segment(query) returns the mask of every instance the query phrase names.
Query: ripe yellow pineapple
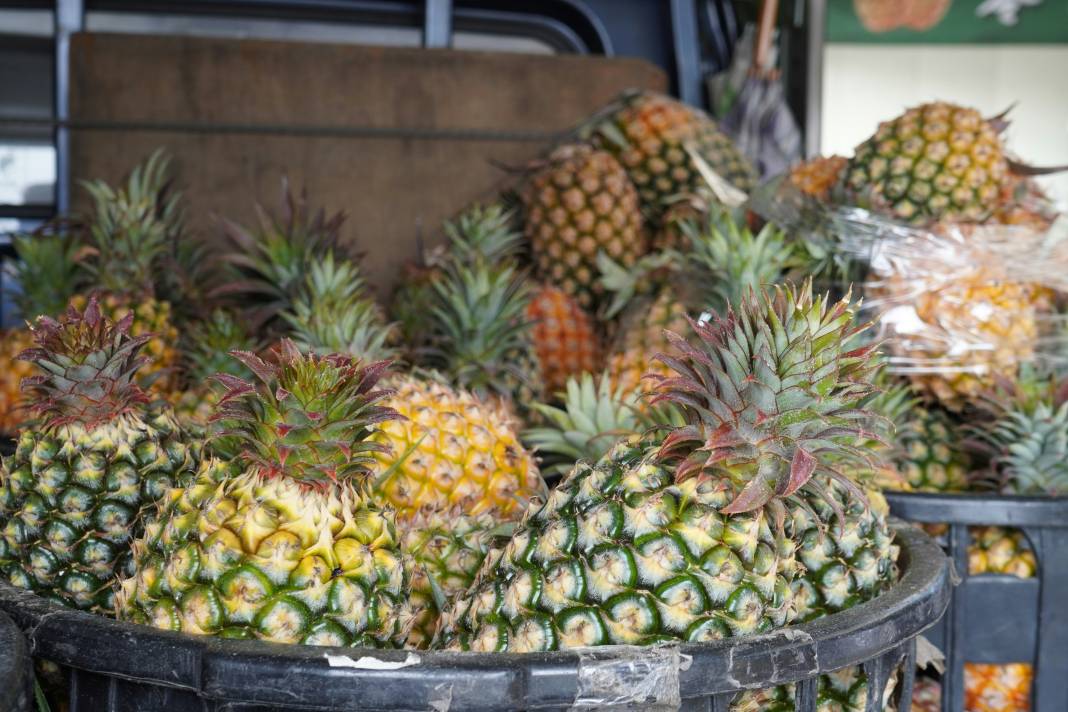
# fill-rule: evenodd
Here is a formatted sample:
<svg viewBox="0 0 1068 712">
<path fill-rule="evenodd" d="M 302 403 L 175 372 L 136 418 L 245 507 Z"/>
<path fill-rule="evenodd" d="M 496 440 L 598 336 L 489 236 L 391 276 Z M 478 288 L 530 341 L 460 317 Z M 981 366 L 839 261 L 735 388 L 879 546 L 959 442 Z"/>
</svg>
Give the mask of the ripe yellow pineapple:
<svg viewBox="0 0 1068 712">
<path fill-rule="evenodd" d="M 532 340 L 537 357 L 545 390 L 551 394 L 563 388 L 569 377 L 598 370 L 600 351 L 599 338 L 592 318 L 576 301 L 561 290 L 551 285 L 542 285 L 534 294 L 527 308 L 527 317 L 532 323 Z"/>
<path fill-rule="evenodd" d="M 832 190 L 837 186 L 849 160 L 841 156 L 834 155 L 827 157 L 819 156 L 800 163 L 789 172 L 789 182 L 807 195 L 811 196 L 819 200 L 824 201 L 830 198 Z"/>
<path fill-rule="evenodd" d="M 17 432 L 19 425 L 29 417 L 20 387 L 21 380 L 34 374 L 34 366 L 30 363 L 16 358 L 24 350 L 31 347 L 33 342 L 31 332 L 26 329 L 12 328 L 0 331 L 0 435 L 13 435 Z"/>
<path fill-rule="evenodd" d="M 965 707 L 968 712 L 1027 712 L 1031 709 L 1030 694 L 1033 672 L 1032 665 L 1021 663 L 1003 665 L 967 663 L 965 667 Z"/>
<path fill-rule="evenodd" d="M 551 283 L 576 299 L 583 308 L 595 307 L 603 290 L 598 282 L 597 254 L 602 252 L 625 267 L 630 267 L 649 250 L 649 240 L 643 228 L 637 193 L 625 170 L 610 153 L 583 145 L 567 145 L 556 150 L 544 165 L 531 175 L 521 194 L 525 213 L 525 229 L 539 278 Z"/>
<path fill-rule="evenodd" d="M 857 148 L 848 168 L 845 184 L 855 200 L 866 206 L 900 220 L 918 224 L 927 224 L 943 220 L 981 221 L 991 214 L 1009 179 L 1009 165 L 999 137 L 1000 127 L 994 122 L 985 120 L 977 110 L 942 102 L 935 102 L 912 108 L 899 117 L 881 124 L 875 134 Z"/>
</svg>

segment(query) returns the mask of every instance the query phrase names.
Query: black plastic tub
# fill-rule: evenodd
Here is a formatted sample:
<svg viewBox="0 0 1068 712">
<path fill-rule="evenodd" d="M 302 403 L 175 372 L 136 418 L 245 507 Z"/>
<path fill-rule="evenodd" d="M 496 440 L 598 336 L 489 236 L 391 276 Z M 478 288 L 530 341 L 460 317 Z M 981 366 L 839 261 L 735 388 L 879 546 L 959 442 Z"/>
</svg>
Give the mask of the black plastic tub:
<svg viewBox="0 0 1068 712">
<path fill-rule="evenodd" d="M 962 582 L 954 589 L 949 614 L 926 636 L 947 655 L 942 687 L 942 711 L 960 712 L 964 711 L 964 662 L 998 664 L 1025 662 L 1035 666 L 1031 698 L 1032 712 L 1065 712 L 1068 708 L 1068 498 L 1041 498 L 992 495 L 904 493 L 886 493 L 894 515 L 918 523 L 947 523 L 946 549 Z M 998 526 L 1021 530 L 1030 542 L 1038 563 L 1037 577 L 1025 579 L 1007 575 L 986 574 L 970 576 L 968 570 L 969 528 L 973 526 Z"/>
<path fill-rule="evenodd" d="M 0 710 L 7 712 L 27 712 L 32 709 L 32 661 L 27 643 L 21 631 L 7 616 L 0 614 Z"/>
<path fill-rule="evenodd" d="M 24 591 L 0 583 L 0 605 L 25 632 L 34 656 L 55 663 L 67 673 L 72 712 L 113 712 L 134 710 L 268 712 L 287 710 L 473 711 L 494 710 L 562 710 L 618 704 L 641 710 L 674 709 L 725 712 L 737 691 L 797 682 L 799 712 L 813 712 L 818 674 L 860 664 L 869 679 L 868 711 L 881 710 L 881 692 L 891 674 L 899 670 L 895 693 L 905 699 L 900 712 L 907 712 L 913 679 L 916 636 L 935 624 L 950 602 L 950 562 L 933 540 L 912 526 L 897 526 L 902 578 L 883 596 L 839 614 L 771 634 L 702 645 L 688 644 L 658 648 L 614 647 L 546 654 L 487 654 L 389 651 L 293 646 L 182 635 L 119 622 L 61 607 Z"/>
</svg>

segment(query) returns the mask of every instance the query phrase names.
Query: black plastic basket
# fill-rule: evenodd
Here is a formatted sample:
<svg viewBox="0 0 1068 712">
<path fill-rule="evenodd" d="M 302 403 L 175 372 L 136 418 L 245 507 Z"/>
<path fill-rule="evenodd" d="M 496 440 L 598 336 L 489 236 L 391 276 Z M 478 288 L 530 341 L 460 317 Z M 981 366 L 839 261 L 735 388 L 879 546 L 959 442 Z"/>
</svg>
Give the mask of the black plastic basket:
<svg viewBox="0 0 1068 712">
<path fill-rule="evenodd" d="M 943 676 L 942 705 L 943 712 L 961 712 L 964 708 L 964 662 L 999 664 L 1023 662 L 1035 665 L 1031 698 L 1032 712 L 1065 712 L 1068 708 L 1068 498 L 1043 498 L 958 494 L 886 493 L 893 514 L 913 522 L 948 524 L 947 551 L 962 582 L 953 592 L 951 608 L 940 625 L 926 635 L 946 654 L 946 671 Z M 971 526 L 996 526 L 1020 529 L 1030 542 L 1038 563 L 1037 577 L 1025 579 L 1007 575 L 968 575 L 968 551 Z"/>
<path fill-rule="evenodd" d="M 31 710 L 32 697 L 32 663 L 28 647 L 23 634 L 7 616 L 0 614 L 0 710 L 7 712 L 22 712 Z"/>
<path fill-rule="evenodd" d="M 916 636 L 936 623 L 949 603 L 951 582 L 949 560 L 929 537 L 909 525 L 896 527 L 902 579 L 881 597 L 841 613 L 774 633 L 701 645 L 689 644 L 659 648 L 614 647 L 547 654 L 492 654 L 386 651 L 294 646 L 183 635 L 120 622 L 61 607 L 22 590 L 0 583 L 0 605 L 25 632 L 34 656 L 57 664 L 67 673 L 71 712 L 124 712 L 133 710 L 274 712 L 284 710 L 566 710 L 611 701 L 642 710 L 673 709 L 725 712 L 737 691 L 797 682 L 797 711 L 814 712 L 818 674 L 860 664 L 869 680 L 868 711 L 881 710 L 881 694 L 891 674 L 901 668 L 896 693 L 905 700 L 899 710 L 907 712 L 913 678 Z M 418 663 L 392 670 L 334 666 L 327 655 L 355 661 L 364 656 L 396 665 L 416 655 Z M 644 687 L 650 694 L 641 698 L 631 693 Z"/>
</svg>

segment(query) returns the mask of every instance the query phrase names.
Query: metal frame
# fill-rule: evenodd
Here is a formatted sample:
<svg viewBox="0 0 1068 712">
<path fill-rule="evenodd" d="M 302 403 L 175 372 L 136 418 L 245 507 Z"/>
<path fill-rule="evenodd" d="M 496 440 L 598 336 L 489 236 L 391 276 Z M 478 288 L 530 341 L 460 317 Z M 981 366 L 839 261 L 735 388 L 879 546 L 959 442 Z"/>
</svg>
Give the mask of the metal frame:
<svg viewBox="0 0 1068 712">
<path fill-rule="evenodd" d="M 165 709 L 175 712 L 233 709 L 264 710 L 393 710 L 434 709 L 446 698 L 453 709 L 477 711 L 524 709 L 562 712 L 590 693 L 588 665 L 618 662 L 627 670 L 671 665 L 678 678 L 681 709 L 726 712 L 737 692 L 797 682 L 796 712 L 815 712 L 818 675 L 859 664 L 869 679 L 867 712 L 883 709 L 881 691 L 894 670 L 904 663 L 900 678 L 901 712 L 908 712 L 914 668 L 915 637 L 936 623 L 948 604 L 951 586 L 949 561 L 929 537 L 909 525 L 895 527 L 903 577 L 880 597 L 842 612 L 781 631 L 702 644 L 681 643 L 677 649 L 620 647 L 541 654 L 479 654 L 420 651 L 418 665 L 390 671 L 329 666 L 323 653 L 358 658 L 365 654 L 392 663 L 406 660 L 406 651 L 331 649 L 186 635 L 120 622 L 63 607 L 0 582 L 0 607 L 24 630 L 35 655 L 58 664 L 70 673 L 71 710 Z M 673 652 L 691 658 L 685 670 Z"/>
<path fill-rule="evenodd" d="M 942 712 L 961 712 L 964 708 L 964 661 L 986 663 L 1032 662 L 1035 666 L 1032 693 L 1032 712 L 1063 712 L 1068 709 L 1068 525 L 1068 498 L 1049 498 L 956 494 L 886 493 L 893 514 L 909 521 L 948 524 L 946 548 L 962 581 L 954 590 L 949 612 L 931 637 L 946 653 L 946 671 L 943 677 Z M 1011 527 L 1022 531 L 1030 542 L 1038 562 L 1038 576 L 1034 580 L 992 575 L 970 576 L 968 569 L 969 530 L 971 526 Z"/>
<path fill-rule="evenodd" d="M 26 641 L 21 632 L 8 617 L 0 614 L 0 709 L 10 712 L 29 712 L 33 709 L 32 672 L 32 662 Z"/>
</svg>

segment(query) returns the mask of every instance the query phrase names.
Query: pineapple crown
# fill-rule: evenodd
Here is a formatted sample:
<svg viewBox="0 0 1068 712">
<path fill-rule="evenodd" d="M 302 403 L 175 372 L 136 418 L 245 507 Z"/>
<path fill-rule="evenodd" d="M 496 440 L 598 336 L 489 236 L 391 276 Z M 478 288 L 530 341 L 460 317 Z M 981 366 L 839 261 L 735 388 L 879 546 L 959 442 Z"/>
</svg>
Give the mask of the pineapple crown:
<svg viewBox="0 0 1068 712">
<path fill-rule="evenodd" d="M 269 362 L 249 352 L 235 351 L 231 353 L 252 371 L 259 383 L 255 384 L 225 373 L 215 377 L 226 389 L 213 420 L 224 425 L 224 435 L 234 436 L 241 446 L 240 459 L 266 477 L 287 477 L 306 488 L 324 490 L 343 482 L 365 477 L 371 472 L 375 453 L 387 451 L 387 446 L 369 440 L 379 423 L 401 417 L 392 409 L 377 404 L 391 393 L 375 387 L 389 364 L 385 360 L 365 365 L 357 360 L 338 354 L 323 356 L 302 353 L 292 341 L 283 338 L 271 351 Z"/>
<path fill-rule="evenodd" d="M 41 233 L 13 236 L 12 243 L 17 259 L 6 264 L 4 269 L 20 287 L 11 295 L 23 319 L 32 319 L 39 315 L 58 315 L 64 311 L 70 299 L 81 285 L 78 262 L 79 243 L 73 238 L 60 230 L 53 233 Z"/>
<path fill-rule="evenodd" d="M 147 396 L 135 381 L 136 371 L 149 360 L 138 355 L 140 350 L 151 338 L 151 334 L 134 337 L 128 335 L 133 317 L 132 312 L 116 323 L 102 316 L 96 296 L 90 298 L 83 313 L 72 306 L 57 320 L 41 315 L 30 327 L 36 346 L 22 352 L 17 358 L 34 363 L 44 374 L 23 379 L 21 388 L 31 396 L 31 407 L 49 428 L 76 423 L 90 429 L 121 416 L 148 402 Z"/>
<path fill-rule="evenodd" d="M 452 258 L 462 263 L 470 263 L 480 259 L 493 263 L 515 258 L 523 246 L 523 234 L 515 229 L 515 211 L 505 209 L 501 204 L 491 204 L 487 206 L 476 205 L 467 209 L 454 221 L 444 223 L 444 230 L 449 242 Z"/>
<path fill-rule="evenodd" d="M 157 150 L 142 164 L 133 169 L 124 187 L 114 188 L 101 180 L 82 183 L 93 201 L 93 211 L 88 226 L 90 242 L 82 251 L 82 265 L 93 284 L 109 292 L 123 294 L 136 293 L 154 295 L 157 267 L 170 242 L 181 229 L 180 196 L 168 190 L 170 159 L 162 150 Z"/>
<path fill-rule="evenodd" d="M 530 321 L 525 314 L 531 295 L 529 286 L 513 265 L 492 266 L 479 259 L 472 265 L 453 265 L 444 278 L 432 283 L 438 300 L 431 309 L 434 328 L 432 346 L 427 350 L 433 365 L 440 368 L 462 387 L 481 392 L 498 390 L 505 379 L 522 380 L 527 376 L 514 367 L 513 360 L 529 351 Z"/>
<path fill-rule="evenodd" d="M 672 376 L 650 376 L 658 381 L 653 402 L 666 401 L 678 406 L 687 424 L 668 433 L 658 453 L 661 458 L 678 462 L 676 473 L 679 480 L 712 472 L 725 476 L 740 490 L 723 512 L 734 513 L 754 510 L 777 498 L 786 498 L 806 486 L 820 493 L 822 486 L 813 477 L 818 474 L 830 475 L 863 499 L 863 494 L 846 472 L 872 467 L 870 452 L 856 444 L 874 437 L 862 427 L 871 417 L 858 406 L 874 392 L 875 343 L 853 348 L 850 343 L 863 327 L 855 327 L 848 297 L 829 307 L 827 298 L 814 298 L 810 281 L 797 291 L 791 285 L 750 294 L 738 307 L 709 323 L 691 322 L 701 345 L 693 346 L 677 334 L 667 334 L 678 355 L 657 357 L 676 373 Z"/>
<path fill-rule="evenodd" d="M 292 329 L 292 337 L 302 350 L 320 353 L 345 353 L 367 361 L 392 358 L 395 351 L 388 343 L 392 334 L 393 326 L 386 323 L 378 304 L 366 294 L 365 285 L 355 265 L 347 260 L 335 260 L 331 252 L 311 262 L 303 292 L 294 301 L 292 309 L 282 315 Z"/>
<path fill-rule="evenodd" d="M 710 211 L 704 224 L 684 220 L 679 226 L 690 242 L 690 254 L 685 256 L 685 262 L 701 295 L 702 306 L 721 313 L 728 305 L 740 303 L 750 291 L 764 288 L 780 282 L 788 271 L 798 263 L 795 245 L 788 241 L 783 231 L 768 223 L 755 235 L 744 222 L 744 217 L 739 220 L 727 210 Z"/>
<path fill-rule="evenodd" d="M 274 216 L 258 205 L 259 230 L 251 230 L 225 219 L 220 221 L 230 250 L 223 258 L 235 272 L 235 279 L 213 290 L 210 296 L 221 297 L 238 296 L 257 303 L 247 316 L 254 329 L 272 320 L 292 303 L 303 287 L 312 262 L 323 254 L 339 249 L 341 228 L 346 216 L 340 212 L 328 217 L 322 207 L 314 212 L 309 209 L 306 190 L 296 197 L 291 190 L 287 178 L 282 179 L 282 211 Z"/>
<path fill-rule="evenodd" d="M 184 335 L 187 346 L 182 350 L 185 360 L 185 373 L 191 384 L 197 384 L 220 372 L 242 377 L 252 377 L 251 372 L 239 361 L 229 356 L 229 352 L 234 350 L 251 351 L 258 351 L 261 345 L 257 341 L 234 316 L 231 312 L 217 307 L 208 318 L 190 325 Z"/>
</svg>

